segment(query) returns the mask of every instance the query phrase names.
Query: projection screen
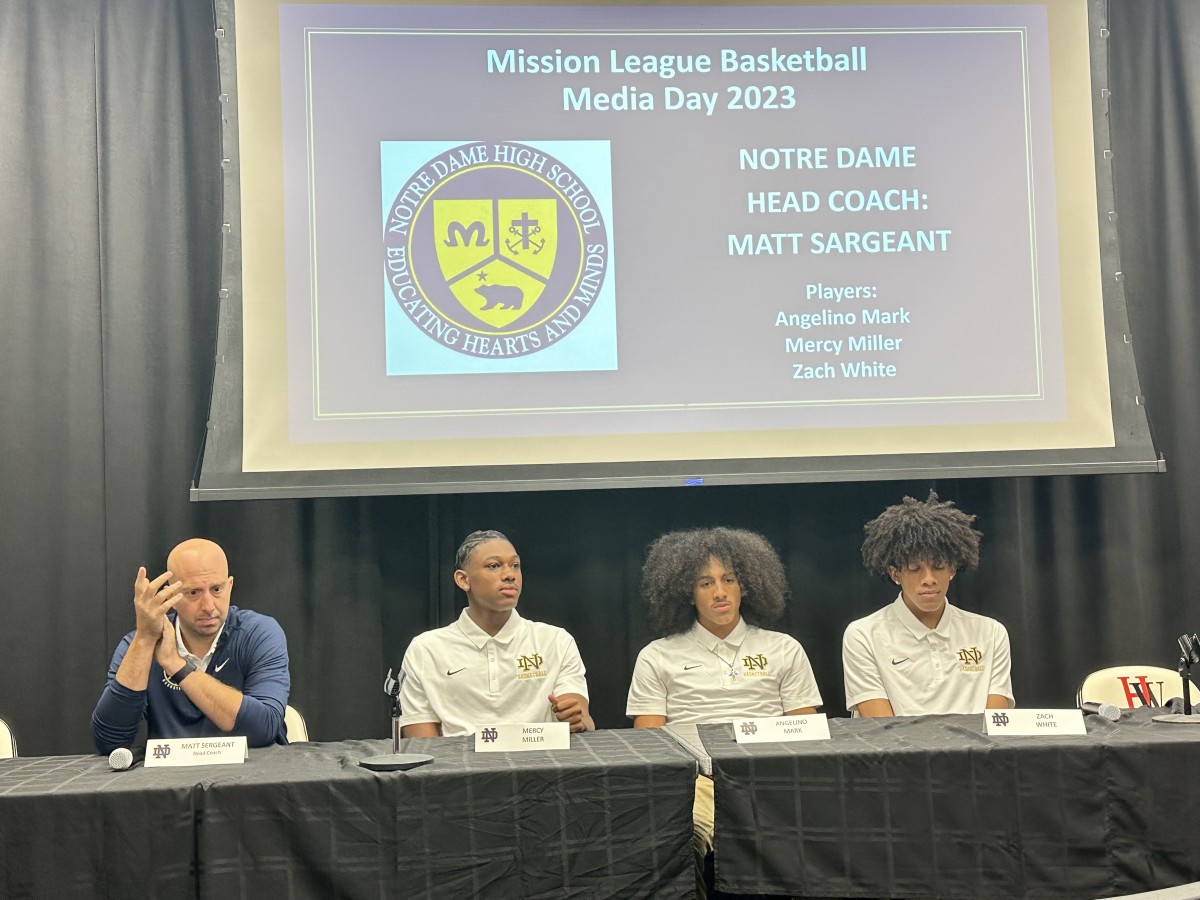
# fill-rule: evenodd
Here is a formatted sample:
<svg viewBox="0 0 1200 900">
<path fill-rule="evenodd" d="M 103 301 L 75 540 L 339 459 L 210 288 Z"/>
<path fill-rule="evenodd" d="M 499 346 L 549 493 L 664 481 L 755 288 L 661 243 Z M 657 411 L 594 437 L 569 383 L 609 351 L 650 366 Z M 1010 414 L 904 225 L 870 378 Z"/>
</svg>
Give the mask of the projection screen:
<svg viewBox="0 0 1200 900">
<path fill-rule="evenodd" d="M 721 5 L 285 3 L 274 0 L 217 0 L 224 166 L 224 249 L 217 367 L 194 499 L 712 484 L 1163 470 L 1144 415 L 1121 288 L 1108 149 L 1105 5 L 1078 0 L 1019 3 Z"/>
</svg>

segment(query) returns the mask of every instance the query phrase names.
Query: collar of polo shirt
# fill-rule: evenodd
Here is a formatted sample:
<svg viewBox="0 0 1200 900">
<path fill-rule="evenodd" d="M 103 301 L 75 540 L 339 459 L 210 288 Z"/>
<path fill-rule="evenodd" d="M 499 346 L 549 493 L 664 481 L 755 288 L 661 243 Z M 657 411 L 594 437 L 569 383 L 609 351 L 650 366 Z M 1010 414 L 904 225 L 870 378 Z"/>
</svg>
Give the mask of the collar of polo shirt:
<svg viewBox="0 0 1200 900">
<path fill-rule="evenodd" d="M 922 640 L 932 637 L 936 637 L 943 640 L 949 640 L 952 621 L 955 614 L 955 607 L 947 600 L 943 614 L 936 628 L 931 630 L 921 622 L 912 612 L 905 603 L 901 593 L 895 600 L 893 605 L 896 616 L 899 620 L 915 639 Z"/>
<path fill-rule="evenodd" d="M 512 610 L 508 619 L 500 630 L 494 636 L 490 635 L 478 626 L 470 616 L 468 609 L 463 609 L 457 622 L 462 633 L 478 648 L 482 648 L 488 641 L 493 641 L 506 646 L 516 637 L 521 627 L 522 618 L 516 609 Z"/>
<path fill-rule="evenodd" d="M 721 639 L 705 628 L 698 620 L 694 622 L 689 632 L 689 636 L 708 650 L 712 651 L 722 644 L 736 650 L 742 644 L 747 632 L 747 626 L 744 619 L 740 618 L 727 638 Z"/>
</svg>

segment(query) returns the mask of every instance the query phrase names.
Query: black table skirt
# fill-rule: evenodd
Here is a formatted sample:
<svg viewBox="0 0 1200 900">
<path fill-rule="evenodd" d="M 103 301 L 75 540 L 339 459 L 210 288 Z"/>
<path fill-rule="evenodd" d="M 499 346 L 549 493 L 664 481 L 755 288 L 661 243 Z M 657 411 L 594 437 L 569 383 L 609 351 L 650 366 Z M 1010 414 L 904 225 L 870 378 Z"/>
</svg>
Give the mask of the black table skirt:
<svg viewBox="0 0 1200 900">
<path fill-rule="evenodd" d="M 357 765 L 358 759 L 390 751 L 389 741 L 297 745 L 254 750 L 244 765 L 113 771 L 98 757 L 56 757 L 0 760 L 0 897 L 280 898 L 499 897 L 690 897 L 694 889 L 690 823 L 696 762 L 661 732 L 622 730 L 572 736 L 572 751 L 476 755 L 468 738 L 413 739 L 403 749 L 435 755 L 435 763 L 405 772 L 374 773 Z"/>
<path fill-rule="evenodd" d="M 1108 897 L 1200 880 L 1200 727 L 1153 723 L 1147 710 L 1116 724 L 1091 716 L 1086 736 L 988 738 L 979 715 L 830 721 L 831 741 L 738 745 L 728 725 L 700 726 L 700 736 L 712 758 L 716 800 L 715 856 L 717 887 L 730 892 L 830 897 Z"/>
</svg>

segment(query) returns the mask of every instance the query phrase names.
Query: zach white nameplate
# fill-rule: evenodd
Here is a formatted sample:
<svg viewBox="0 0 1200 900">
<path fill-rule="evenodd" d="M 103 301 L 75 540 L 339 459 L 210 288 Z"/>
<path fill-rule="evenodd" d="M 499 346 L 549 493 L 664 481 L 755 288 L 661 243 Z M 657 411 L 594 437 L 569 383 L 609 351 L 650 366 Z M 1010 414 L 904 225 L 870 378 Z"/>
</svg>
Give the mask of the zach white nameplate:
<svg viewBox="0 0 1200 900">
<path fill-rule="evenodd" d="M 825 740 L 831 739 L 826 714 L 816 713 L 811 715 L 735 720 L 732 724 L 736 741 L 742 743 Z"/>
<path fill-rule="evenodd" d="M 543 723 L 511 723 L 480 726 L 475 733 L 475 744 L 474 748 L 476 752 L 517 752 L 535 750 L 570 750 L 570 725 L 564 722 Z"/>
<path fill-rule="evenodd" d="M 169 766 L 190 766 L 241 763 L 248 757 L 247 739 L 244 735 L 226 737 L 154 739 L 147 742 L 144 767 Z"/>
<path fill-rule="evenodd" d="M 1009 709 L 1007 710 L 985 710 L 984 715 L 987 734 L 991 736 L 1004 735 L 1015 735 L 1024 736 L 1052 734 L 1083 735 L 1087 733 L 1081 709 Z"/>
</svg>

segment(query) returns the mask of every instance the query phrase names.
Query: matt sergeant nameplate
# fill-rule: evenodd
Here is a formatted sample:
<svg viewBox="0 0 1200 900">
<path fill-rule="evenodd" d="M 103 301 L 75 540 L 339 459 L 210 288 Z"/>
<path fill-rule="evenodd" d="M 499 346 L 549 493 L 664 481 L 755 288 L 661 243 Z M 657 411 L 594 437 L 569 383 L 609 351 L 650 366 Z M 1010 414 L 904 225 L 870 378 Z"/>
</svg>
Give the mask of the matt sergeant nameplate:
<svg viewBox="0 0 1200 900">
<path fill-rule="evenodd" d="M 984 715 L 987 734 L 991 736 L 1027 736 L 1053 734 L 1082 735 L 1087 733 L 1081 709 L 1010 709 L 1008 710 L 985 710 Z"/>
<path fill-rule="evenodd" d="M 243 736 L 157 739 L 148 741 L 144 763 L 145 767 L 170 766 L 192 766 L 242 763 L 248 756 L 247 738 Z"/>
<path fill-rule="evenodd" d="M 570 726 L 564 722 L 555 723 L 515 723 L 480 726 L 475 733 L 475 744 L 474 748 L 476 752 L 516 752 L 536 750 L 570 750 Z"/>
<path fill-rule="evenodd" d="M 735 720 L 732 724 L 736 741 L 742 743 L 829 740 L 830 734 L 826 715 L 819 713 L 802 716 L 791 716 Z"/>
</svg>

